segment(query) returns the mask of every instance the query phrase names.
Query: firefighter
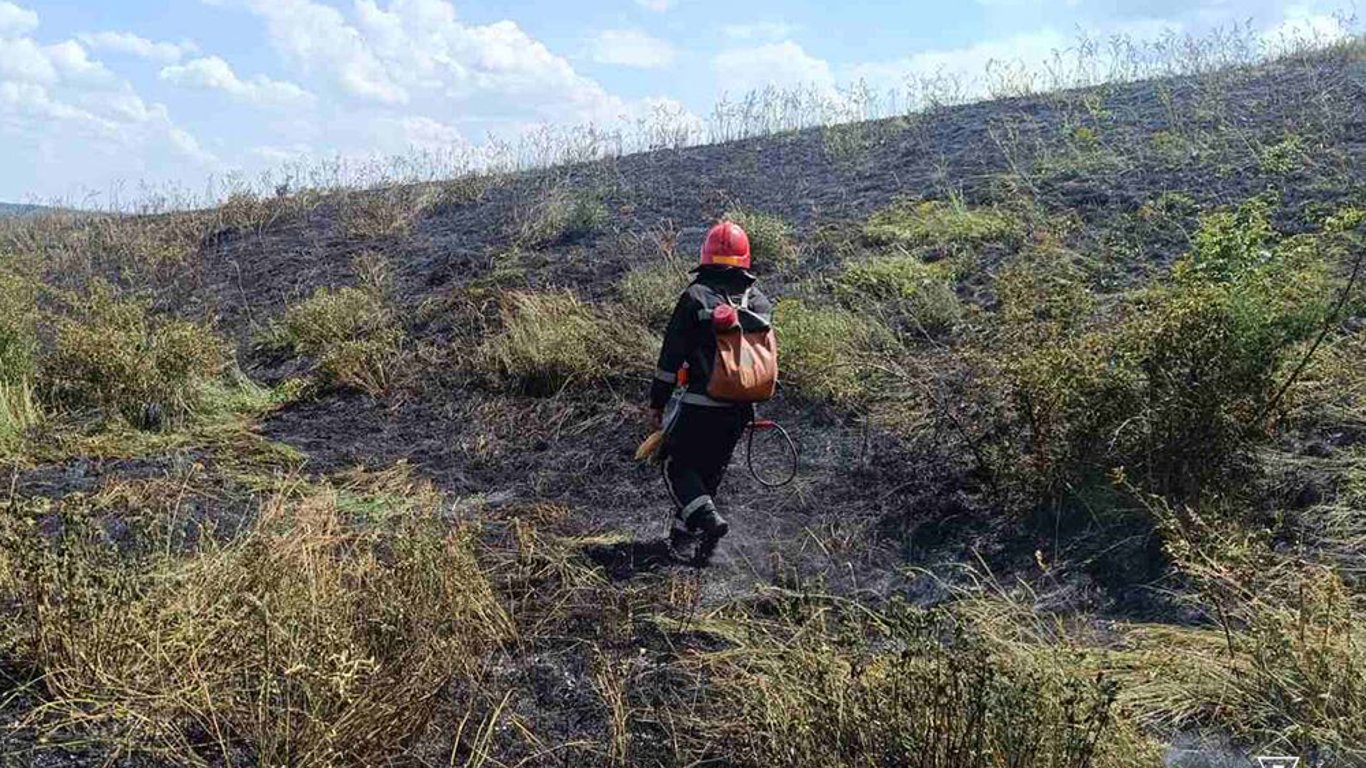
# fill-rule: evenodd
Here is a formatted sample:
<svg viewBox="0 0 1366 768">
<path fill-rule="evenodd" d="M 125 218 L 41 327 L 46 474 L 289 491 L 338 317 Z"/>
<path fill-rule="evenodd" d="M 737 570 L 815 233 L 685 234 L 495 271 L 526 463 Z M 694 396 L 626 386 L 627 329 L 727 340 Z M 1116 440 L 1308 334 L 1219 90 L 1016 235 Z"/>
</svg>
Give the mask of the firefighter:
<svg viewBox="0 0 1366 768">
<path fill-rule="evenodd" d="M 717 492 L 737 444 L 755 415 L 752 402 L 722 401 L 708 395 L 708 386 L 715 362 L 718 344 L 714 322 L 721 317 L 735 319 L 737 307 L 766 325 L 772 316 L 771 302 L 755 287 L 748 237 L 741 227 L 725 220 L 708 230 L 692 282 L 679 298 L 670 319 L 650 391 L 650 414 L 655 429 L 661 429 L 665 410 L 677 386 L 686 386 L 675 414 L 671 415 L 664 438 L 662 467 L 666 485 L 676 507 L 668 541 L 675 557 L 700 568 L 708 565 L 719 541 L 727 534 L 729 526 L 716 507 Z"/>
</svg>

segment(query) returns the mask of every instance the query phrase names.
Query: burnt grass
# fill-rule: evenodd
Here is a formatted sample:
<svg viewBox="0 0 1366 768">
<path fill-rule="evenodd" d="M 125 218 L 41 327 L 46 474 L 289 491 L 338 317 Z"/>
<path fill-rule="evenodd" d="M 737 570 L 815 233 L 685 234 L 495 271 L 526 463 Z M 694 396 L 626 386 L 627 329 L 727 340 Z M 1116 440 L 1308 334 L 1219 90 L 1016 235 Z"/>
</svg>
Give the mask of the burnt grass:
<svg viewBox="0 0 1366 768">
<path fill-rule="evenodd" d="M 796 267 L 760 274 L 765 289 L 779 300 L 838 264 L 837 243 L 854 240 L 868 215 L 900 198 L 959 199 L 970 206 L 1004 204 L 1024 196 L 1046 214 L 1076 218 L 1069 245 L 1105 265 L 1116 289 L 1163 267 L 1186 249 L 1194 213 L 1177 225 L 1152 226 L 1139 215 L 1145 204 L 1179 193 L 1196 209 L 1234 204 L 1273 188 L 1278 194 L 1276 226 L 1286 231 L 1307 229 L 1317 212 L 1366 197 L 1366 62 L 1294 62 L 1202 76 L 980 103 L 860 126 L 810 130 L 518 174 L 491 186 L 478 202 L 435 207 L 402 233 L 361 240 L 348 234 L 334 200 L 258 231 L 224 230 L 205 240 L 196 259 L 152 287 L 161 307 L 211 321 L 235 344 L 244 373 L 267 385 L 304 370 L 306 363 L 261 350 L 253 341 L 273 318 L 320 287 L 355 284 L 352 260 L 366 250 L 386 256 L 412 343 L 471 344 L 452 320 L 419 312 L 489 278 L 498 255 L 512 248 L 508 223 L 547 189 L 583 189 L 601 197 L 610 214 L 606 226 L 585 238 L 524 250 L 514 287 L 566 288 L 595 303 L 614 302 L 614 286 L 628 270 L 655 256 L 644 235 L 665 223 L 679 228 L 679 254 L 693 254 L 707 225 L 735 203 L 781 217 L 793 226 L 801 254 Z M 939 577 L 952 582 L 958 565 L 984 563 L 1000 577 L 1038 581 L 1035 552 L 1061 560 L 1096 532 L 1059 532 L 1001 515 L 959 437 L 946 430 L 919 441 L 865 426 L 859 416 L 782 391 L 761 413 L 786 425 L 800 449 L 800 474 L 790 487 L 768 489 L 747 475 L 742 448 L 722 490 L 721 507 L 733 524 L 712 568 L 698 575 L 704 606 L 746 597 L 759 584 L 837 592 L 876 602 L 900 594 L 924 605 L 946 599 Z M 644 431 L 641 408 L 650 371 L 596 388 L 569 388 L 552 398 L 508 394 L 459 378 L 436 361 L 381 399 L 350 391 L 322 391 L 279 409 L 258 427 L 262 436 L 298 449 L 312 475 L 405 462 L 454 499 L 481 499 L 486 510 L 550 501 L 569 509 L 561 533 L 584 538 L 583 557 L 628 591 L 670 568 L 659 547 L 671 512 L 657 469 L 632 461 Z M 543 639 L 497 673 L 535 695 L 512 705 L 544 740 L 602 739 L 604 726 L 593 699 L 587 657 L 576 639 Z M 1057 609 L 1175 621 L 1190 619 L 1163 597 L 1161 559 L 1140 531 L 1109 530 L 1103 536 L 1135 538 L 1122 557 L 1048 576 Z M 11 492 L 52 497 L 91 492 L 106 481 L 168 474 L 195 456 L 182 454 L 112 461 L 79 459 L 16 469 Z M 233 530 L 253 513 L 243 490 L 209 482 L 193 514 L 228 521 L 217 530 Z M 1316 149 L 1308 166 L 1287 171 L 1263 168 L 1247 146 L 1280 143 L 1292 133 Z M 92 764 L 95 755 L 30 750 L 28 743 L 13 754 L 48 765 Z M 642 634 L 614 642 L 652 654 L 674 653 L 679 639 Z M 1196 136 L 1178 157 L 1151 147 L 1164 133 Z M 992 305 L 983 278 L 967 277 L 959 287 L 966 299 Z M 1079 150 L 1072 140 L 1077 123 L 1093 126 L 1099 144 Z M 647 676 L 661 700 L 680 695 L 667 679 Z M 854 137 L 860 148 L 852 157 L 831 150 L 833 139 Z M 0 697 L 24 675 L 0 664 Z M 0 711 L 0 728 L 23 706 L 22 696 Z M 999 256 L 987 251 L 979 265 L 985 277 Z"/>
<path fill-rule="evenodd" d="M 205 250 L 198 300 L 208 302 L 223 329 L 244 340 L 242 355 L 248 373 L 266 380 L 284 375 L 278 361 L 255 354 L 245 341 L 264 321 L 320 286 L 353 283 L 350 260 L 365 249 L 384 253 L 396 274 L 399 300 L 412 310 L 489 277 L 495 256 L 515 247 L 506 234 L 517 210 L 550 188 L 586 190 L 601 196 L 611 214 L 606 228 L 584 239 L 523 252 L 517 287 L 566 288 L 593 302 L 612 303 L 618 279 L 655 255 L 643 236 L 666 221 L 680 229 L 679 254 L 694 253 L 707 224 L 736 203 L 782 217 L 793 226 L 802 252 L 797 267 L 760 277 L 779 302 L 798 282 L 834 268 L 839 258 L 828 243 L 857 239 L 857 227 L 873 212 L 900 198 L 959 198 L 971 206 L 1008 202 L 1023 183 L 1043 212 L 1077 218 L 1072 246 L 1109 266 L 1116 289 L 1167 264 L 1186 249 L 1195 216 L 1187 212 L 1185 226 L 1147 224 L 1138 211 L 1166 194 L 1187 197 L 1193 210 L 1235 204 L 1272 188 L 1279 194 L 1278 228 L 1307 229 L 1313 212 L 1361 197 L 1366 130 L 1358 100 L 1366 67 L 1338 62 L 1323 65 L 1285 64 L 1206 76 L 968 105 L 917 117 L 856 126 L 863 150 L 852 159 L 831 151 L 830 128 L 701 147 L 662 151 L 518 176 L 491 188 L 479 203 L 441 208 L 418 220 L 409 234 L 367 241 L 349 239 L 328 207 L 271 231 L 223 236 Z M 756 484 L 737 459 L 722 494 L 735 526 L 706 581 L 718 598 L 736 595 L 784 570 L 884 595 L 899 564 L 927 566 L 960 562 L 974 551 L 1008 572 L 1032 564 L 1034 550 L 1057 551 L 1058 541 L 1001 525 L 953 434 L 911 447 L 893 434 L 865 431 L 857 416 L 782 395 L 762 411 L 787 426 L 799 444 L 802 471 L 792 487 L 774 491 Z M 605 390 L 565 391 L 550 399 L 499 394 L 435 373 L 386 401 L 341 392 L 287 408 L 264 425 L 265 435 L 302 449 L 316 471 L 407 460 L 452 494 L 555 500 L 573 507 L 584 532 L 624 532 L 646 543 L 666 529 L 668 504 L 656 471 L 630 459 L 643 430 L 638 413 L 649 371 Z M 1240 135 L 1236 142 L 1280 143 L 1291 132 L 1323 145 L 1322 165 L 1286 174 L 1261 169 L 1254 154 L 1205 139 L 1180 159 L 1143 149 L 1157 135 L 1178 130 Z M 1099 569 L 1109 583 L 1082 587 L 1095 607 L 1138 612 L 1162 610 L 1139 585 L 1160 573 L 1160 562 Z M 881 533 L 851 558 L 827 556 L 810 532 L 869 527 Z M 1093 118 L 1104 149 L 1078 155 L 1067 147 L 1068 125 Z M 414 337 L 465 344 L 441 318 L 409 327 Z M 989 305 L 970 275 L 959 290 Z M 980 274 L 991 274 L 996 256 L 987 250 Z"/>
</svg>

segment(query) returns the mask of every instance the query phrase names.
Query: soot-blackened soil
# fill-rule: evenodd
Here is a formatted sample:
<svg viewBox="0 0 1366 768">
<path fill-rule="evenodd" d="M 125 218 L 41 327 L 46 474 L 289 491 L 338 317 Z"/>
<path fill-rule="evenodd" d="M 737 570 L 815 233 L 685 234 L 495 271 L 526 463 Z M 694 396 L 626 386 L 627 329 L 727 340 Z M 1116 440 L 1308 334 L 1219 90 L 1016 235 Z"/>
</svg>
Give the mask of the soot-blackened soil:
<svg viewBox="0 0 1366 768">
<path fill-rule="evenodd" d="M 409 235 L 359 243 L 345 239 L 330 207 L 267 233 L 224 237 L 207 248 L 202 287 L 225 328 L 238 333 L 249 372 L 278 379 L 278 362 L 257 357 L 245 342 L 252 330 L 319 286 L 352 282 L 351 259 L 364 248 L 384 252 L 395 272 L 400 300 L 410 308 L 490 274 L 495 255 L 509 248 L 508 225 L 519 210 L 552 185 L 589 186 L 603 194 L 613 216 L 607 231 L 590 239 L 523 253 L 521 264 L 530 287 L 565 287 L 594 300 L 610 302 L 619 277 L 654 252 L 639 236 L 665 223 L 680 227 L 679 252 L 695 249 L 707 224 L 735 202 L 787 218 L 807 242 L 820 227 L 855 228 L 868 214 L 900 197 L 959 197 L 970 204 L 988 204 L 1001 198 L 1000 179 L 1019 162 L 1059 154 L 1079 101 L 1038 96 L 941 110 L 908 123 L 870 124 L 868 151 L 854 162 L 835 157 L 820 130 L 621 158 L 613 161 L 526 174 L 492 188 L 479 204 L 443 208 L 419 220 Z M 636 403 L 643 399 L 644 381 L 632 391 L 574 392 L 542 399 L 494 393 L 460 382 L 424 386 L 418 395 L 378 401 L 342 392 L 288 407 L 265 426 L 266 435 L 303 450 L 315 472 L 406 460 L 451 494 L 499 499 L 556 499 L 573 507 L 581 532 L 627 534 L 634 543 L 614 552 L 595 552 L 614 576 L 657 566 L 657 539 L 666 528 L 669 503 L 655 469 L 632 462 L 631 454 L 644 433 Z M 996 521 L 957 451 L 904 445 L 809 404 L 781 399 L 765 409 L 791 430 L 801 449 L 798 481 L 779 491 L 761 487 L 743 470 L 743 448 L 724 486 L 722 504 L 735 526 L 708 577 L 708 590 L 721 599 L 760 581 L 821 578 L 840 588 L 870 592 L 907 587 L 905 568 L 982 559 L 1006 573 L 1038 573 L 1039 558 L 1064 557 L 1058 541 Z M 1345 160 L 1339 172 L 1310 183 L 1266 175 L 1253 156 L 1165 159 L 1157 152 L 1141 155 L 1119 171 L 1106 164 L 1075 163 L 1031 176 L 1034 196 L 1049 212 L 1075 215 L 1080 224 L 1077 247 L 1111 248 L 1101 231 L 1165 193 L 1179 192 L 1203 206 L 1237 202 L 1275 185 L 1285 212 L 1312 208 L 1316 202 L 1340 201 L 1366 177 L 1361 109 L 1315 112 Z M 1098 92 L 1103 144 L 1128 147 L 1218 116 L 1267 144 L 1281 140 L 1285 124 L 1304 123 L 1309 98 L 1341 101 L 1366 79 L 1366 64 L 1336 64 L 1319 68 L 1273 66 L 1224 76 L 1215 83 L 1190 79 L 1116 86 Z M 1086 604 L 1145 614 L 1157 609 L 1145 592 L 1103 580 L 1056 586 Z M 1122 267 L 1132 272 L 1164 264 L 1187 248 L 1186 233 L 1176 230 L 1147 237 L 1145 260 Z M 805 251 L 800 273 L 766 276 L 764 286 L 780 300 L 793 280 L 818 273 L 833 259 L 816 246 Z M 1134 541 L 1124 550 L 1141 576 L 1146 543 Z M 448 341 L 429 327 L 417 335 Z"/>
</svg>

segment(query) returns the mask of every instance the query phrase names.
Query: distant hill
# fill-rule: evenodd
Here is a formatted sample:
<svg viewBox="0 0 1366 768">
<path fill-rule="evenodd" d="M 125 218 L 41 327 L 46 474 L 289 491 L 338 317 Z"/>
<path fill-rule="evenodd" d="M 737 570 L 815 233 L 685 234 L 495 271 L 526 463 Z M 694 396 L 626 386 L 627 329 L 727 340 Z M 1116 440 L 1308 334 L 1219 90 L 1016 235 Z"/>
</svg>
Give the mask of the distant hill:
<svg viewBox="0 0 1366 768">
<path fill-rule="evenodd" d="M 0 203 L 0 216 L 22 216 L 31 215 L 46 210 L 52 210 L 47 206 L 26 204 Z"/>
</svg>

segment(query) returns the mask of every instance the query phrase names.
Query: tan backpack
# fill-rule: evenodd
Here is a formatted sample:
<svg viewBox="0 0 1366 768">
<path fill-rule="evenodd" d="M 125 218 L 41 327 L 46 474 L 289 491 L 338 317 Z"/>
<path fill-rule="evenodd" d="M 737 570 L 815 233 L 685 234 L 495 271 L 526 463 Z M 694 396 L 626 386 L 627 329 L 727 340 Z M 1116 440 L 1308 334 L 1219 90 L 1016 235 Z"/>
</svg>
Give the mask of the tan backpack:
<svg viewBox="0 0 1366 768">
<path fill-rule="evenodd" d="M 729 297 L 713 311 L 713 327 L 716 334 L 717 350 L 707 389 L 707 395 L 713 399 L 739 403 L 750 403 L 768 400 L 775 394 L 778 377 L 778 353 L 776 336 L 770 321 L 749 309 L 749 290 L 743 294 L 738 310 L 731 304 Z"/>
</svg>

